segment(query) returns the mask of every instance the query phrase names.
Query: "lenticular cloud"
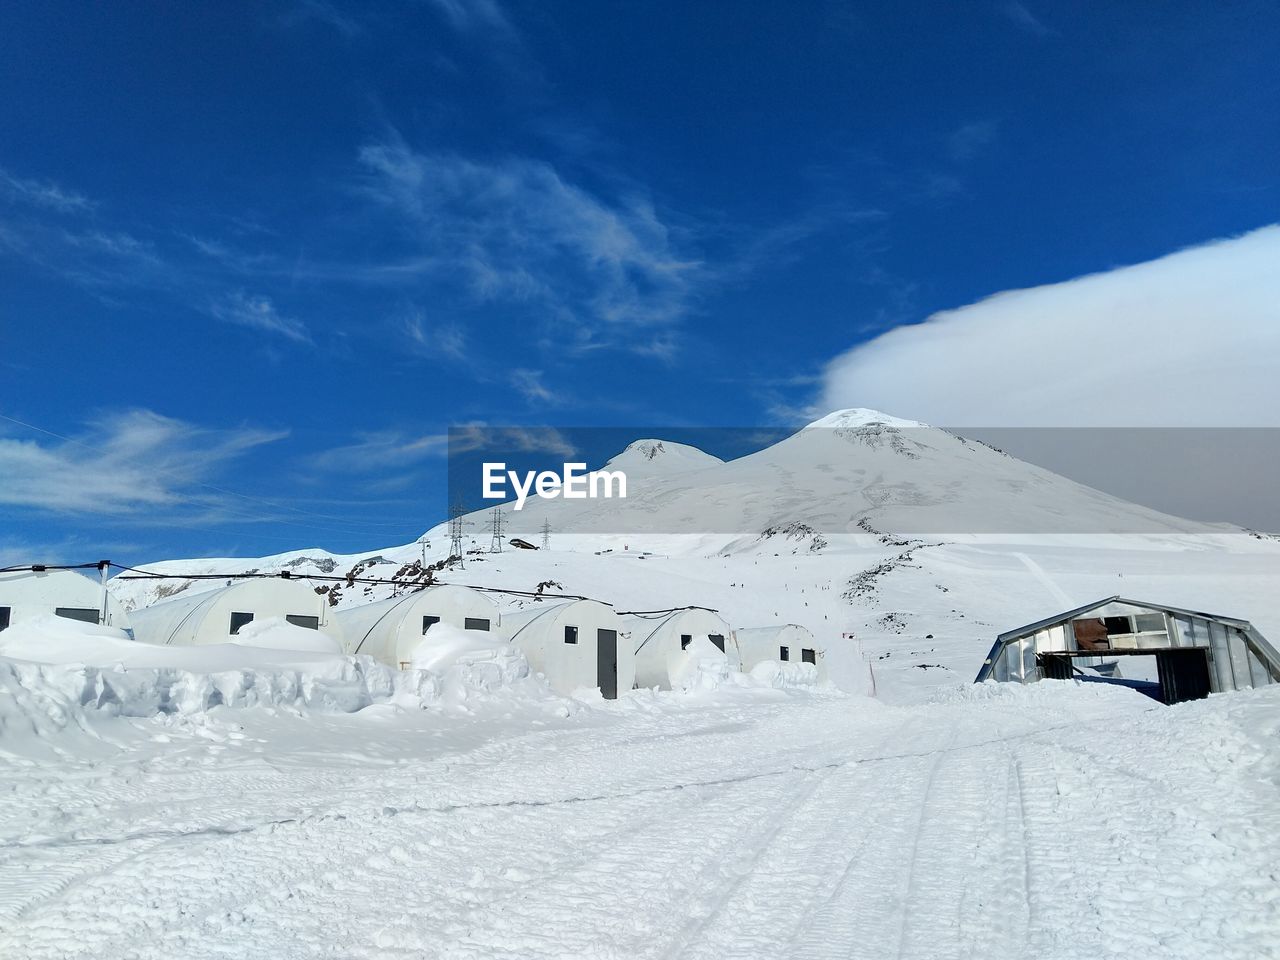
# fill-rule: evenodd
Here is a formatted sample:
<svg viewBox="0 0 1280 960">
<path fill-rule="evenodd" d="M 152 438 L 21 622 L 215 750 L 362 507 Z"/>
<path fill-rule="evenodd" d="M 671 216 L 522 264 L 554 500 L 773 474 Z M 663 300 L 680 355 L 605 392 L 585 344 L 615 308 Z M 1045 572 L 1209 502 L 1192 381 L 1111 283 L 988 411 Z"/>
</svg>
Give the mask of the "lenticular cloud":
<svg viewBox="0 0 1280 960">
<path fill-rule="evenodd" d="M 827 368 L 819 409 L 869 405 L 933 423 L 957 426 L 1280 426 L 1280 382 L 1275 363 L 1280 354 L 1280 225 L 1272 225 L 1242 236 L 1177 252 L 1156 260 L 1050 285 L 1001 293 L 971 305 L 934 314 L 921 324 L 897 328 L 834 359 Z"/>
</svg>

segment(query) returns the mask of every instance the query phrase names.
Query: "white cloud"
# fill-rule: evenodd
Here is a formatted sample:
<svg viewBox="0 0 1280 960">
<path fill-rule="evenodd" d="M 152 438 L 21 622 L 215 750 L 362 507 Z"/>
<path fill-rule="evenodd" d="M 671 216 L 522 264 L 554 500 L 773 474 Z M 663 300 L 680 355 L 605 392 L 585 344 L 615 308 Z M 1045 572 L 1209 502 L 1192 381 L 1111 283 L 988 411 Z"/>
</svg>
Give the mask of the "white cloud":
<svg viewBox="0 0 1280 960">
<path fill-rule="evenodd" d="M 1019 2 L 1009 2 L 1004 5 L 1003 12 L 1007 18 L 1017 26 L 1027 32 L 1040 37 L 1053 36 L 1057 33 L 1038 18 L 1023 4 Z"/>
<path fill-rule="evenodd" d="M 495 30 L 502 33 L 510 33 L 513 29 L 510 22 L 500 4 L 494 0 L 430 0 L 431 4 L 439 10 L 456 30 L 463 33 L 481 29 Z"/>
<path fill-rule="evenodd" d="M 1280 426 L 1280 226 L 1270 226 L 1239 237 L 1184 250 L 1156 260 L 1051 285 L 1002 293 L 966 307 L 934 314 L 921 324 L 896 328 L 841 355 L 829 364 L 815 412 L 859 405 L 946 426 Z"/>
<path fill-rule="evenodd" d="M 310 334 L 305 324 L 294 318 L 281 315 L 270 299 L 262 296 L 247 295 L 242 290 L 226 296 L 211 306 L 208 312 L 218 320 L 285 337 L 298 342 L 312 343 Z"/>
<path fill-rule="evenodd" d="M 410 347 L 414 352 L 431 357 L 443 357 L 459 361 L 467 360 L 467 339 L 464 330 L 456 324 L 439 322 L 429 325 L 421 311 L 415 310 L 403 316 L 401 325 Z"/>
<path fill-rule="evenodd" d="M 109 414 L 92 422 L 85 434 L 77 438 L 53 438 L 41 441 L 0 437 L 0 504 L 58 512 L 85 513 L 108 516 L 179 507 L 215 508 L 226 498 L 216 491 L 197 489 L 215 470 L 257 446 L 283 438 L 284 433 L 253 429 L 217 430 L 197 426 L 142 409 Z"/>
<path fill-rule="evenodd" d="M 50 181 L 41 181 L 16 177 L 0 167 L 0 193 L 14 201 L 63 213 L 78 213 L 91 211 L 94 205 L 84 196 Z"/>
<path fill-rule="evenodd" d="M 325 451 L 311 458 L 311 462 L 316 468 L 329 471 L 353 473 L 372 472 L 411 465 L 433 456 L 444 456 L 448 446 L 448 434 L 430 434 L 410 436 L 391 430 L 360 434 L 355 442 Z"/>
<path fill-rule="evenodd" d="M 554 405 L 561 402 L 561 398 L 544 384 L 542 371 L 518 368 L 511 371 L 509 380 L 512 386 L 528 401 L 547 405 Z"/>
<path fill-rule="evenodd" d="M 569 332 L 564 348 L 574 350 L 634 341 L 639 330 L 674 325 L 688 313 L 702 265 L 678 252 L 671 231 L 648 201 L 636 196 L 611 202 L 569 181 L 546 162 L 518 157 L 483 163 L 448 154 L 416 153 L 398 139 L 364 147 L 359 158 L 367 173 L 363 190 L 408 224 L 422 253 L 387 269 L 462 280 L 468 293 L 479 302 L 503 302 L 540 306 L 543 319 Z"/>
<path fill-rule="evenodd" d="M 972 160 L 984 152 L 996 139 L 998 126 L 995 121 L 987 120 L 968 123 L 958 128 L 947 139 L 947 149 L 951 159 L 962 162 Z"/>
</svg>

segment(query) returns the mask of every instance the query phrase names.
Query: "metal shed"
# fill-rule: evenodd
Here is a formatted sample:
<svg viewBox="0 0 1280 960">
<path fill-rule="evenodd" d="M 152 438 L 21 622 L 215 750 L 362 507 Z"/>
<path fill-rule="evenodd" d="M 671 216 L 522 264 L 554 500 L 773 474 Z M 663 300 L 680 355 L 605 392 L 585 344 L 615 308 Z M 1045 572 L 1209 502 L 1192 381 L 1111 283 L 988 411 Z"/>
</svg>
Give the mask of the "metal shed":
<svg viewBox="0 0 1280 960">
<path fill-rule="evenodd" d="M 1077 666 L 1135 656 L 1155 656 L 1162 700 L 1167 703 L 1200 698 L 1215 693 L 1280 683 L 1280 656 L 1249 621 L 1170 606 L 1112 596 L 1000 634 L 974 681 L 994 680 L 1027 683 L 1047 678 L 1062 679 L 1073 677 Z"/>
</svg>

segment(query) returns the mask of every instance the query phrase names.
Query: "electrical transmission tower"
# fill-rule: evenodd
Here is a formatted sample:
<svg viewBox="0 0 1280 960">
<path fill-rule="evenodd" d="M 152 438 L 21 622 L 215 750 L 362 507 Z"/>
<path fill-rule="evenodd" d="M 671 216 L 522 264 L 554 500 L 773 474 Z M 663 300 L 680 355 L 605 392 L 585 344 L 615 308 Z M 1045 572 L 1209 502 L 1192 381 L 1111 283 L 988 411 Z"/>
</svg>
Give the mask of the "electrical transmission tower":
<svg viewBox="0 0 1280 960">
<path fill-rule="evenodd" d="M 465 549 L 463 543 L 463 533 L 465 525 L 464 517 L 465 509 L 461 501 L 455 501 L 450 512 L 449 530 L 450 534 L 450 557 L 456 557 L 458 566 L 464 566 Z"/>
<path fill-rule="evenodd" d="M 504 518 L 500 508 L 496 506 L 492 512 L 492 535 L 490 553 L 502 553 L 503 538 Z"/>
<path fill-rule="evenodd" d="M 549 549 L 551 529 L 549 519 L 544 519 L 544 523 L 542 527 L 542 549 L 545 550 Z"/>
</svg>

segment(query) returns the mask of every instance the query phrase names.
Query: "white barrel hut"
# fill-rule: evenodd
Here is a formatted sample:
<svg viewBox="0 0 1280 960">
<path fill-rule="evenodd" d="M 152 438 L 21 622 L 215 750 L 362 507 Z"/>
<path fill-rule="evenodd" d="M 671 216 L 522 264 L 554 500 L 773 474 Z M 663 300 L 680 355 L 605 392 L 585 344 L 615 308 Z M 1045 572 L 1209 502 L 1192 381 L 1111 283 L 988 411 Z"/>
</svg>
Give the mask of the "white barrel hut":
<svg viewBox="0 0 1280 960">
<path fill-rule="evenodd" d="M 50 614 L 70 619 L 109 626 L 127 631 L 131 630 L 131 619 L 117 599 L 103 588 L 101 581 L 72 570 L 33 568 L 0 574 L 0 630 L 37 616 Z"/>
<path fill-rule="evenodd" d="M 828 679 L 828 666 L 826 662 L 826 651 L 807 628 L 796 624 L 784 624 L 772 626 L 738 629 L 734 633 L 741 661 L 741 669 L 748 672 L 763 661 L 797 662 L 810 663 L 816 667 L 819 681 Z"/>
<path fill-rule="evenodd" d="M 342 634 L 325 596 L 319 594 L 305 581 L 280 578 L 258 578 L 240 581 L 225 587 L 166 601 L 133 611 L 131 615 L 136 639 L 152 644 L 186 646 L 232 642 L 240 629 L 250 623 L 271 618 L 281 618 L 296 626 L 319 631 L 341 644 Z M 328 650 L 333 645 L 322 638 L 317 638 L 316 650 Z"/>
<path fill-rule="evenodd" d="M 498 605 L 481 591 L 454 585 L 435 585 L 400 596 L 338 610 L 337 619 L 342 628 L 346 653 L 370 655 L 388 665 L 405 669 L 411 665 L 414 651 L 432 627 L 441 623 L 463 630 L 499 632 L 501 617 Z"/>
<path fill-rule="evenodd" d="M 630 635 L 631 645 L 635 652 L 636 686 L 643 688 L 672 689 L 687 669 L 689 660 L 688 649 L 695 638 L 707 638 L 726 655 L 732 668 L 739 669 L 739 656 L 728 625 L 715 611 L 705 608 L 694 607 L 655 614 L 633 613 L 621 615 L 624 631 Z"/>
<path fill-rule="evenodd" d="M 503 632 L 526 656 L 534 670 L 543 673 L 554 690 L 566 696 L 579 689 L 597 687 L 605 699 L 616 699 L 620 691 L 631 690 L 635 684 L 635 661 L 633 648 L 619 640 L 623 624 L 611 605 L 592 600 L 575 600 L 561 603 L 543 601 L 521 610 L 504 612 L 502 620 Z"/>
</svg>

